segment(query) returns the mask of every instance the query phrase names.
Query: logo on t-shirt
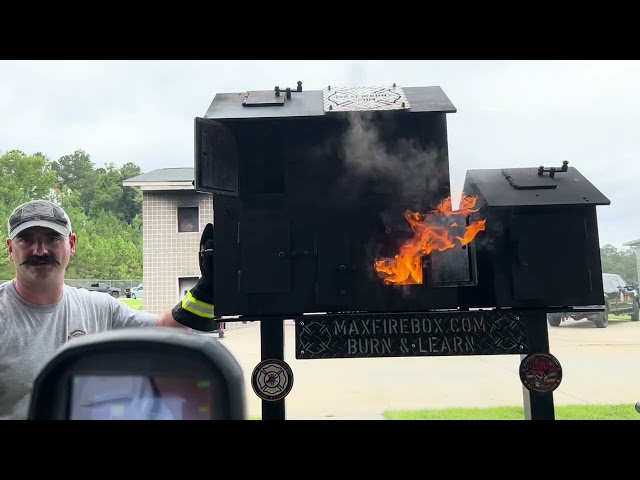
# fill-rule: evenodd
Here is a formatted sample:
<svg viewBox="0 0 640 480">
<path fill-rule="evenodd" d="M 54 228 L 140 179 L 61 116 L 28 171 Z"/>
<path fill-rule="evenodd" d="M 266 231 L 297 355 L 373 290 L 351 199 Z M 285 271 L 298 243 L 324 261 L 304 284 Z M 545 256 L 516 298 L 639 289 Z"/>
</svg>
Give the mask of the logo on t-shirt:
<svg viewBox="0 0 640 480">
<path fill-rule="evenodd" d="M 86 334 L 87 333 L 81 330 L 75 330 L 71 332 L 70 332 L 68 336 L 68 340 L 70 340 L 73 338 L 82 336 Z"/>
</svg>

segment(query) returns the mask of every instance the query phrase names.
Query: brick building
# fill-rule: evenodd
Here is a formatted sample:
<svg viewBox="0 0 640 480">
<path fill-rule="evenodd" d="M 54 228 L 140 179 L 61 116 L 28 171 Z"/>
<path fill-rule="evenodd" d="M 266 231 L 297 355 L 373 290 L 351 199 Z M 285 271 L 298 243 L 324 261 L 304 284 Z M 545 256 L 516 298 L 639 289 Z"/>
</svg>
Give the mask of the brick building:
<svg viewBox="0 0 640 480">
<path fill-rule="evenodd" d="M 152 313 L 160 314 L 173 307 L 182 297 L 185 292 L 195 284 L 200 274 L 197 254 L 202 230 L 206 224 L 213 221 L 213 195 L 196 192 L 193 185 L 194 168 L 166 168 L 156 170 L 125 180 L 123 186 L 141 189 L 143 197 L 142 213 L 143 217 L 143 261 L 144 309 Z"/>
</svg>

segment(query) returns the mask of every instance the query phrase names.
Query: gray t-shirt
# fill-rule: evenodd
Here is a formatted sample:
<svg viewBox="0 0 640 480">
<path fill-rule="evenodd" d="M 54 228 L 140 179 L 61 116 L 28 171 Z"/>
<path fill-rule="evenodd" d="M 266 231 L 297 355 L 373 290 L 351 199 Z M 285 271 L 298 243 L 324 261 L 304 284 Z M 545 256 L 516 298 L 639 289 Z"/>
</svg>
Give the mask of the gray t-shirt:
<svg viewBox="0 0 640 480">
<path fill-rule="evenodd" d="M 32 387 L 36 376 L 60 346 L 75 336 L 119 328 L 153 326 L 157 326 L 157 315 L 133 309 L 105 293 L 76 288 L 65 285 L 62 299 L 54 305 L 39 305 L 28 302 L 18 295 L 12 281 L 0 285 L 0 419 L 26 419 Z"/>
</svg>

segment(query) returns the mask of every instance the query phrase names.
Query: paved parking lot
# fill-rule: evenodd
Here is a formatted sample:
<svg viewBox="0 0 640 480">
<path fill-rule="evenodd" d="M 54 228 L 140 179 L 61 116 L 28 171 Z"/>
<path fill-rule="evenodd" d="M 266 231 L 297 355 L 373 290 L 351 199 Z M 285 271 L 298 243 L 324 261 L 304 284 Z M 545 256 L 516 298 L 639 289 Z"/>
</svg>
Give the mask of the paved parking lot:
<svg viewBox="0 0 640 480">
<path fill-rule="evenodd" d="M 515 355 L 456 357 L 383 358 L 351 359 L 295 360 L 294 326 L 288 324 L 285 328 L 285 359 L 293 369 L 294 386 L 286 401 L 287 418 L 376 418 L 387 409 L 405 409 L 516 405 L 523 405 L 522 387 L 518 372 L 520 357 Z M 583 320 L 549 328 L 550 350 L 563 366 L 563 381 L 554 394 L 555 404 L 635 403 L 640 399 L 640 322 L 611 321 L 606 329 L 596 328 L 592 322 Z M 261 401 L 252 390 L 250 376 L 260 359 L 260 325 L 256 322 L 228 330 L 222 342 L 238 359 L 244 371 L 249 415 L 261 416 Z"/>
</svg>

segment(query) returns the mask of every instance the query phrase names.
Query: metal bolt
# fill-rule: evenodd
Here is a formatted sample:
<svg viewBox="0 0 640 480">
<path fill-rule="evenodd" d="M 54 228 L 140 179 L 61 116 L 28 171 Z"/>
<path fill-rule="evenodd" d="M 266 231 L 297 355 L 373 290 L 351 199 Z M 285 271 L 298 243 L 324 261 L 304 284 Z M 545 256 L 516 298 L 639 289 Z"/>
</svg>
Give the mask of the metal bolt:
<svg viewBox="0 0 640 480">
<path fill-rule="evenodd" d="M 286 256 L 285 252 L 282 252 L 282 251 L 277 254 L 279 255 L 277 256 L 282 257 Z"/>
<path fill-rule="evenodd" d="M 404 107 L 405 107 L 405 102 L 402 102 L 401 106 Z"/>
<path fill-rule="evenodd" d="M 344 265 L 340 265 L 339 268 L 341 270 L 346 270 L 346 266 Z"/>
<path fill-rule="evenodd" d="M 520 319 L 519 316 L 516 316 L 515 319 L 518 320 Z"/>
<path fill-rule="evenodd" d="M 340 292 L 338 292 L 342 295 L 345 295 L 346 294 L 346 290 L 340 290 Z"/>
<path fill-rule="evenodd" d="M 329 110 L 332 110 L 332 105 L 329 105 Z"/>
<path fill-rule="evenodd" d="M 301 350 L 300 353 L 303 354 L 305 353 L 304 350 Z"/>
<path fill-rule="evenodd" d="M 411 344 L 413 345 L 411 346 L 415 348 L 415 344 Z"/>
<path fill-rule="evenodd" d="M 304 326 L 304 322 L 300 322 L 300 325 L 303 326 Z"/>
</svg>

